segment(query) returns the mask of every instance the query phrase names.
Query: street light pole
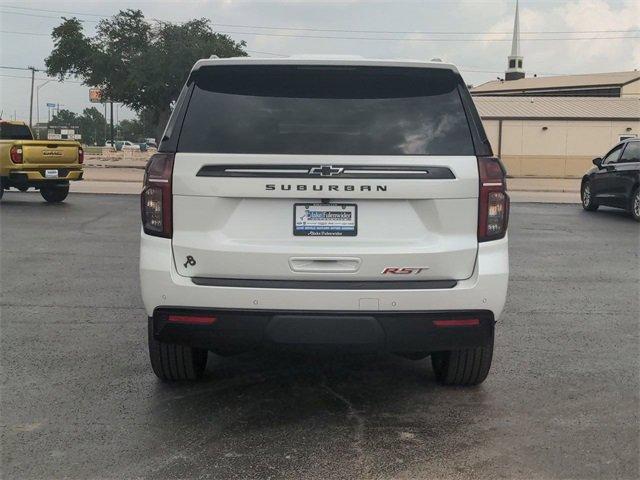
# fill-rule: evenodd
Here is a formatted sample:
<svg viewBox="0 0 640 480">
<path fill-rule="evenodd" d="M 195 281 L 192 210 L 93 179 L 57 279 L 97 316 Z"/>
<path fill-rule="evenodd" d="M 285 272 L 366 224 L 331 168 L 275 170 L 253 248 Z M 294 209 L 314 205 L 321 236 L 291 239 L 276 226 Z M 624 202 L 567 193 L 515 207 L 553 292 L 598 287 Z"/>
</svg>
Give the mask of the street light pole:
<svg viewBox="0 0 640 480">
<path fill-rule="evenodd" d="M 28 69 L 31 70 L 31 80 L 30 101 L 30 106 L 29 123 L 29 127 L 32 128 L 33 108 L 33 97 L 34 89 L 35 71 L 36 71 L 35 67 L 29 65 Z"/>
<path fill-rule="evenodd" d="M 36 119 L 36 126 L 38 126 L 40 122 L 39 121 L 39 92 L 40 88 L 41 88 L 53 80 L 46 80 L 46 81 L 36 87 L 36 112 L 37 110 Z M 37 132 L 38 136 L 38 139 L 40 139 L 40 132 L 38 128 Z"/>
</svg>

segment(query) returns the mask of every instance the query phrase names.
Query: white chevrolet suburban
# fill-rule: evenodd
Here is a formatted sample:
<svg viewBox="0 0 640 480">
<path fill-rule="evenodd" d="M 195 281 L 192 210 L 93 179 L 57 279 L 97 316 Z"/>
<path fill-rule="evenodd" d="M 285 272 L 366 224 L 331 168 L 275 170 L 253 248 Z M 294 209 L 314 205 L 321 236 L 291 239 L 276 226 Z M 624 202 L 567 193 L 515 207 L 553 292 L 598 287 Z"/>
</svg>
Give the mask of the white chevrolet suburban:
<svg viewBox="0 0 640 480">
<path fill-rule="evenodd" d="M 333 58 L 292 57 L 284 59 L 229 58 L 200 60 L 194 65 L 168 123 L 158 151 L 148 162 L 141 199 L 142 227 L 140 263 L 141 289 L 147 313 L 151 364 L 156 376 L 165 381 L 196 379 L 203 375 L 209 351 L 226 354 L 267 346 L 390 351 L 413 359 L 430 356 L 437 380 L 448 385 L 475 385 L 485 380 L 491 365 L 495 323 L 505 304 L 508 279 L 507 223 L 509 210 L 504 168 L 492 151 L 467 88 L 455 66 L 441 63 Z"/>
</svg>

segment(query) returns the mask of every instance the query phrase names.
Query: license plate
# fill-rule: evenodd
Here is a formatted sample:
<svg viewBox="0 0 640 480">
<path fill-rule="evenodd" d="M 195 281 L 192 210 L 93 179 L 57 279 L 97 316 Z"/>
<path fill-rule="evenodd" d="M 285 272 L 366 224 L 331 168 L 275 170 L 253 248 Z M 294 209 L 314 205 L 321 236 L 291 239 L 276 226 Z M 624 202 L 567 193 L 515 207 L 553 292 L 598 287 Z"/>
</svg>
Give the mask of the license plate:
<svg viewBox="0 0 640 480">
<path fill-rule="evenodd" d="M 45 170 L 45 178 L 58 178 L 58 170 L 56 169 L 49 169 Z"/>
<path fill-rule="evenodd" d="M 357 236 L 357 205 L 353 204 L 294 204 L 294 235 L 299 236 Z"/>
</svg>

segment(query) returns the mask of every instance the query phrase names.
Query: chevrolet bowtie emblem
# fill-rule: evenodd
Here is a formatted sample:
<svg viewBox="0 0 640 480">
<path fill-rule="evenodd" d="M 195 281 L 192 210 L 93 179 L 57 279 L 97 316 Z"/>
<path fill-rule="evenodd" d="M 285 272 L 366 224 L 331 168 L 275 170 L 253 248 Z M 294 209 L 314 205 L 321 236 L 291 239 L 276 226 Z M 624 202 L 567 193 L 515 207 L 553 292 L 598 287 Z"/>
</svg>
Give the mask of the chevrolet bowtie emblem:
<svg viewBox="0 0 640 480">
<path fill-rule="evenodd" d="M 312 167 L 308 173 L 309 175 L 325 177 L 336 176 L 342 174 L 345 169 L 340 167 L 335 167 L 328 165 L 324 165 L 317 167 Z"/>
</svg>

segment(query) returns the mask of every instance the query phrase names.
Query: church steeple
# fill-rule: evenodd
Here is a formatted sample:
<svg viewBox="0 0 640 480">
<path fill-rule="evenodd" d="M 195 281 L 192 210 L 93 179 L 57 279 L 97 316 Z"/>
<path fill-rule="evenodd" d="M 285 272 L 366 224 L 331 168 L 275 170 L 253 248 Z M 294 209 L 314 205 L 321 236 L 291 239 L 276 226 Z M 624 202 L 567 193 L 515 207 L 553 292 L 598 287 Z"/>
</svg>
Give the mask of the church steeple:
<svg viewBox="0 0 640 480">
<path fill-rule="evenodd" d="M 525 72 L 523 66 L 523 57 L 521 56 L 520 45 L 519 7 L 518 0 L 516 0 L 516 5 L 511 53 L 508 57 L 508 67 L 505 74 L 506 81 L 521 79 L 525 77 Z"/>
</svg>

